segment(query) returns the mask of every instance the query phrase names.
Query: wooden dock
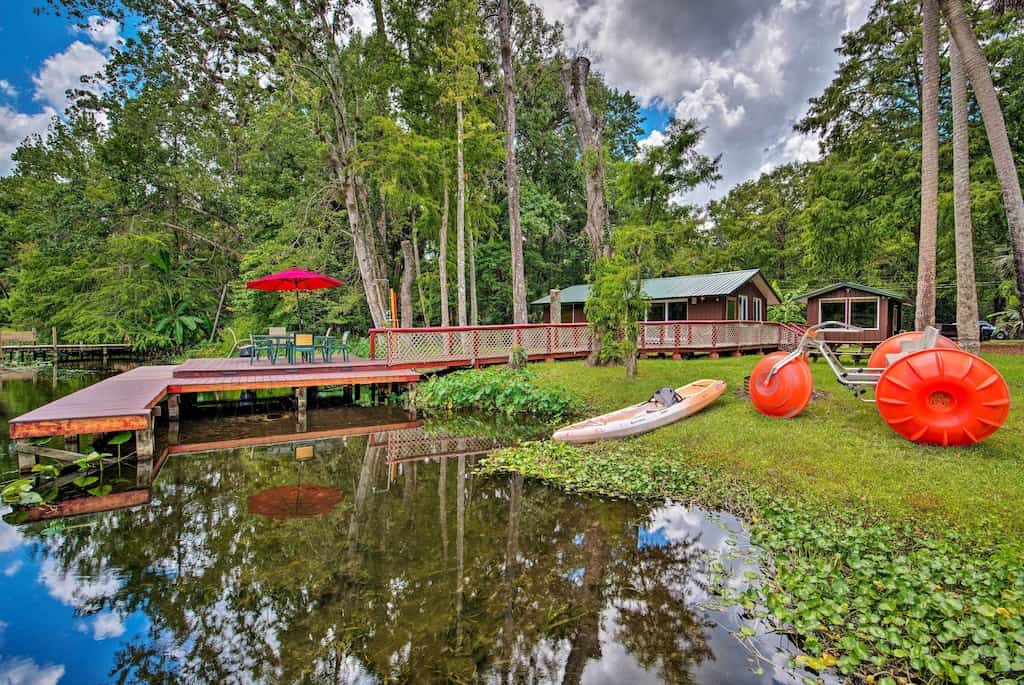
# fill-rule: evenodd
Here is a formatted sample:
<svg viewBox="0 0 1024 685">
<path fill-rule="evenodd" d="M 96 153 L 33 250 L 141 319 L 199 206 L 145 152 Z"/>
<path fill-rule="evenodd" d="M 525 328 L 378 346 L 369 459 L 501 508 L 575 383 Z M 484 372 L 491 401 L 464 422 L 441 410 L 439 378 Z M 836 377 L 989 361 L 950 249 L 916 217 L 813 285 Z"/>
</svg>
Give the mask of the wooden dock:
<svg viewBox="0 0 1024 685">
<path fill-rule="evenodd" d="M 10 420 L 9 435 L 16 441 L 20 470 L 30 470 L 39 456 L 51 456 L 55 450 L 35 446 L 27 441 L 33 438 L 63 436 L 66 442 L 74 443 L 79 435 L 135 431 L 135 452 L 144 471 L 151 470 L 154 450 L 154 416 L 162 409 L 173 423 L 179 419 L 180 396 L 205 392 L 289 389 L 295 393 L 299 425 L 306 423 L 307 388 L 330 386 L 361 386 L 410 387 L 420 380 L 420 373 L 406 369 L 391 369 L 379 361 L 355 359 L 345 362 L 314 362 L 301 364 L 271 363 L 267 360 L 250 361 L 247 357 L 221 359 L 194 359 L 180 365 L 142 366 L 109 378 Z"/>
</svg>

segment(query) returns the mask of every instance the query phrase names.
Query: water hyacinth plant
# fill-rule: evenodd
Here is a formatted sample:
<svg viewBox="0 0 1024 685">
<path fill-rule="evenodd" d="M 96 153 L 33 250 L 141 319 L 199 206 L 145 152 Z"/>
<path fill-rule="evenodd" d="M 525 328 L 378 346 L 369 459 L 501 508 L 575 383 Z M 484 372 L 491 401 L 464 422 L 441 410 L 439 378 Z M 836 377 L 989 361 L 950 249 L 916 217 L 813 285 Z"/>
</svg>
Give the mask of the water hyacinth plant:
<svg viewBox="0 0 1024 685">
<path fill-rule="evenodd" d="M 435 377 L 420 384 L 417 390 L 416 403 L 418 408 L 430 411 L 476 411 L 499 412 L 509 415 L 523 413 L 552 418 L 572 415 L 582 410 L 584 404 L 566 389 L 554 385 L 541 386 L 535 383 L 536 376 L 528 369 L 493 368 L 482 370 L 468 370 Z"/>
</svg>

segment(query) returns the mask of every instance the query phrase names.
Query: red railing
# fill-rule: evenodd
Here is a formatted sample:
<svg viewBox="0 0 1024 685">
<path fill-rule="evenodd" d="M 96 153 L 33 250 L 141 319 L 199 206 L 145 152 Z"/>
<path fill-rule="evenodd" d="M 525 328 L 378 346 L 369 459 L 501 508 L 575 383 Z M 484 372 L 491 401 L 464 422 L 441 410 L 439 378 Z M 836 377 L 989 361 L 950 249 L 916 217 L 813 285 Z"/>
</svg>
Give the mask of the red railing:
<svg viewBox="0 0 1024 685">
<path fill-rule="evenodd" d="M 558 357 L 584 357 L 591 351 L 591 333 L 587 323 L 567 323 L 563 324 L 538 324 L 370 329 L 370 358 L 384 360 L 388 366 L 439 366 L 490 363 L 507 359 L 513 344 L 520 345 L 531 359 Z M 696 351 L 716 352 L 780 348 L 794 345 L 800 336 L 793 328 L 774 322 L 748 321 L 671 321 L 667 322 L 641 322 L 638 343 L 639 350 L 646 353 Z"/>
</svg>

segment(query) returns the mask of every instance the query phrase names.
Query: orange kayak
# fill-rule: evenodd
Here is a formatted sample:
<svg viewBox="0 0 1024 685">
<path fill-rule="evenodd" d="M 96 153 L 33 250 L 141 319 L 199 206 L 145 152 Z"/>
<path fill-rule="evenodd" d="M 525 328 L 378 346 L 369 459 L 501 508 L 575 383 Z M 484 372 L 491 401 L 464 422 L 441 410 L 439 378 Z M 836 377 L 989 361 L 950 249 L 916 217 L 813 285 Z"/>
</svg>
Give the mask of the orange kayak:
<svg viewBox="0 0 1024 685">
<path fill-rule="evenodd" d="M 722 395 L 726 389 L 726 382 L 719 380 L 701 379 L 675 389 L 679 401 L 667 406 L 653 399 L 600 416 L 584 420 L 556 431 L 553 436 L 555 440 L 573 443 L 589 443 L 604 439 L 625 437 L 651 431 L 689 416 L 701 410 Z"/>
</svg>

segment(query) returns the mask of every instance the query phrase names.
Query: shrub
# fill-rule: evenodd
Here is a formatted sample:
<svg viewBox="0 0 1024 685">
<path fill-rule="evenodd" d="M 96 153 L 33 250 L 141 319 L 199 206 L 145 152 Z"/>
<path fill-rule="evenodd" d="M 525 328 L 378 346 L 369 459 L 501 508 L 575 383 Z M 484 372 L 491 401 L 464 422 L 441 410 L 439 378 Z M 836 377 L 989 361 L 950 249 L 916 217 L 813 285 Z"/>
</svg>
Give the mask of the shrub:
<svg viewBox="0 0 1024 685">
<path fill-rule="evenodd" d="M 582 402 L 566 389 L 556 386 L 540 386 L 535 383 L 535 374 L 525 369 L 493 368 L 484 370 L 466 370 L 432 378 L 417 387 L 416 404 L 421 409 L 439 411 L 463 411 L 468 410 L 495 411 L 510 415 L 524 413 L 548 417 L 556 417 L 576 413 L 582 409 Z"/>
</svg>

